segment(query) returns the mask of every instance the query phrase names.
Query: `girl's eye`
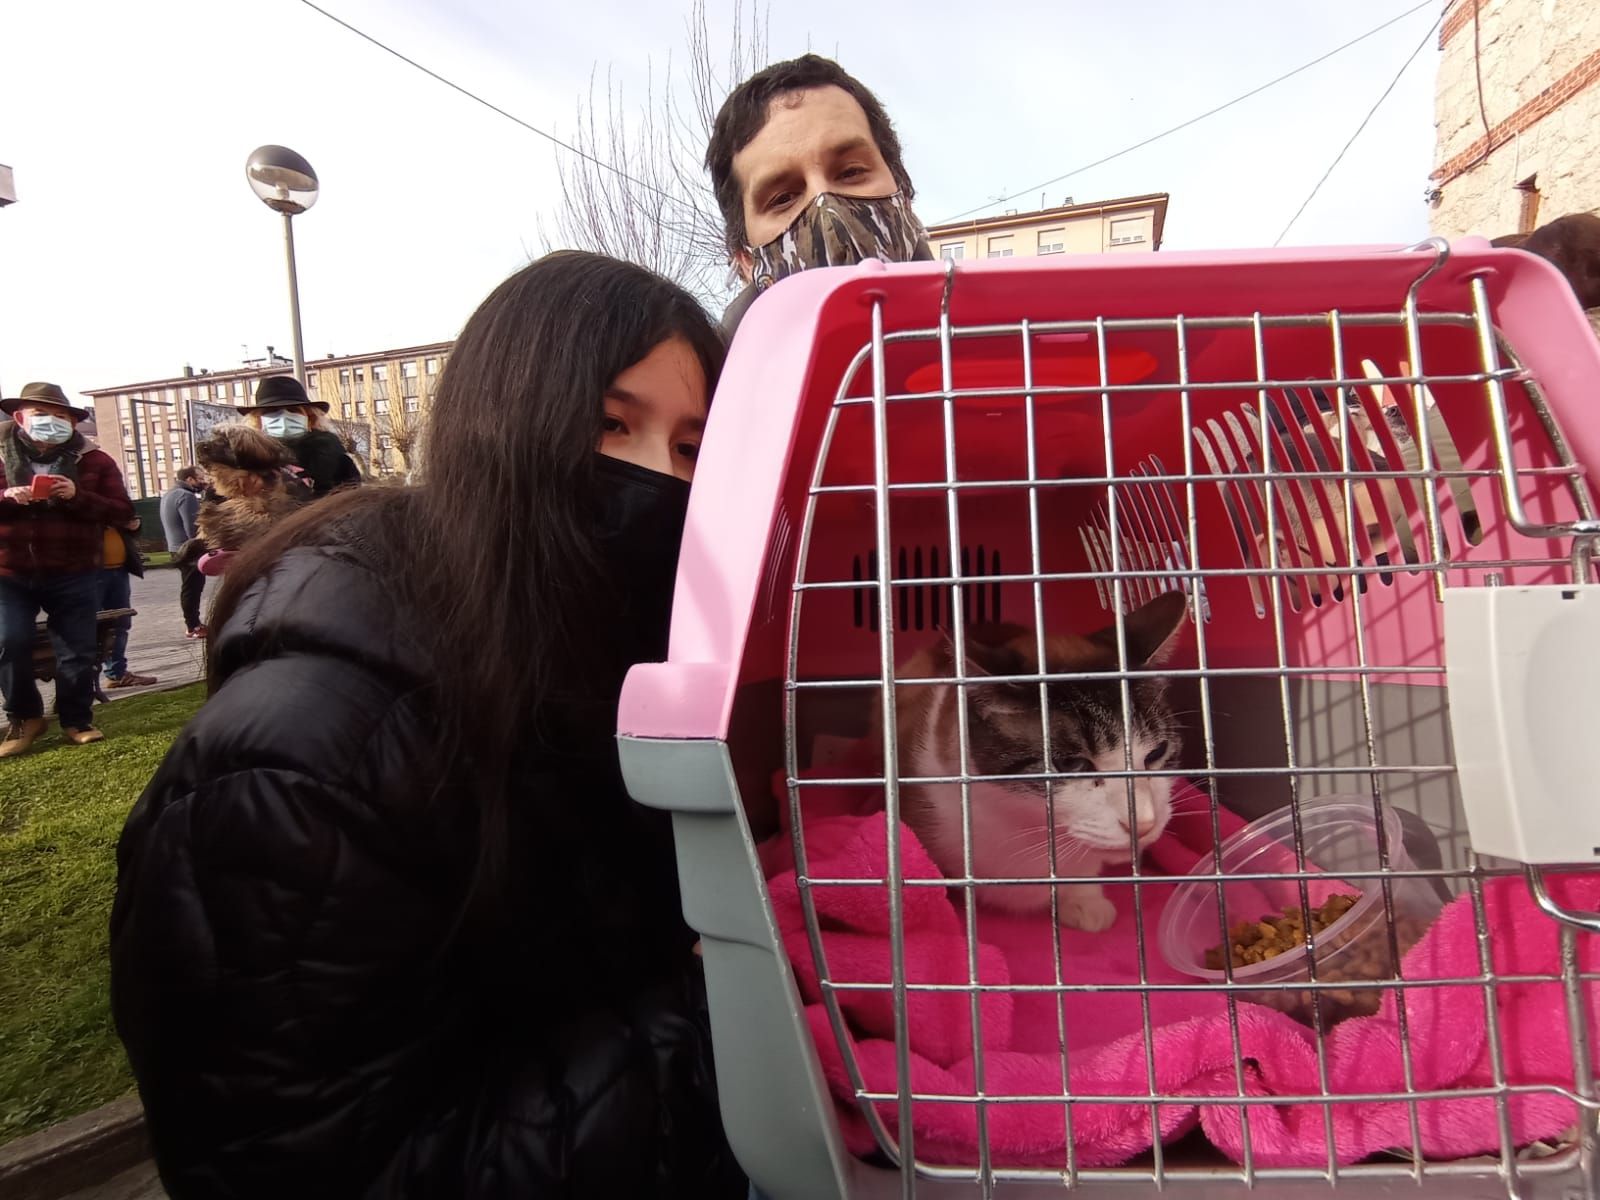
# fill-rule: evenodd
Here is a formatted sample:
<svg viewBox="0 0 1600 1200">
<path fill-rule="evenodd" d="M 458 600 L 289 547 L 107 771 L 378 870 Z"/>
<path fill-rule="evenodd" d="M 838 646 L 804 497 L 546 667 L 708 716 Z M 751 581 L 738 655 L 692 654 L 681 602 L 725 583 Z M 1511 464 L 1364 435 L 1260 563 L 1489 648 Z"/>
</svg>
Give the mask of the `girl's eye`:
<svg viewBox="0 0 1600 1200">
<path fill-rule="evenodd" d="M 620 419 L 608 414 L 604 417 L 602 427 L 605 434 L 626 433 L 626 427 Z"/>
<path fill-rule="evenodd" d="M 682 443 L 677 446 L 677 453 L 688 461 L 693 462 L 697 460 L 700 447 L 698 443 Z"/>
<path fill-rule="evenodd" d="M 1157 767 L 1167 756 L 1169 749 L 1169 742 L 1161 741 L 1145 757 L 1145 768 L 1150 769 Z"/>
<path fill-rule="evenodd" d="M 1062 773 L 1087 773 L 1094 770 L 1094 764 L 1088 759 L 1081 757 L 1073 757 L 1060 762 L 1058 770 Z"/>
</svg>

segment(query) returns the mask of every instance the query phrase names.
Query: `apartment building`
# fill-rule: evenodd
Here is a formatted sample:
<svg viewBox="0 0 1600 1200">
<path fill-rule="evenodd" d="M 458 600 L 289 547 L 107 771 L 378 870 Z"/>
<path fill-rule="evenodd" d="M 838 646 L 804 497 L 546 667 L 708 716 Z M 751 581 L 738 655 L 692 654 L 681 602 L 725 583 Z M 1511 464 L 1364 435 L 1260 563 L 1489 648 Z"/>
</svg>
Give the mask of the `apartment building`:
<svg viewBox="0 0 1600 1200">
<path fill-rule="evenodd" d="M 262 378 L 292 373 L 292 364 L 269 347 L 266 356 L 229 369 L 213 371 L 188 367 L 174 377 L 88 390 L 84 394 L 92 399 L 100 445 L 117 459 L 134 498 L 159 495 L 174 484 L 178 468 L 194 461 L 193 446 L 214 425 L 237 417 L 236 406 L 247 403 Z M 442 342 L 308 361 L 306 365 L 308 394 L 330 404 L 329 418 L 366 475 L 376 478 L 407 475 L 415 469 L 421 425 L 452 343 Z"/>
<path fill-rule="evenodd" d="M 1169 195 L 1160 193 L 1078 204 L 1069 199 L 1060 206 L 1027 212 L 1012 211 L 927 227 L 933 253 L 944 259 L 962 259 L 1112 252 L 1143 252 L 1159 250 L 1162 240 Z"/>
</svg>

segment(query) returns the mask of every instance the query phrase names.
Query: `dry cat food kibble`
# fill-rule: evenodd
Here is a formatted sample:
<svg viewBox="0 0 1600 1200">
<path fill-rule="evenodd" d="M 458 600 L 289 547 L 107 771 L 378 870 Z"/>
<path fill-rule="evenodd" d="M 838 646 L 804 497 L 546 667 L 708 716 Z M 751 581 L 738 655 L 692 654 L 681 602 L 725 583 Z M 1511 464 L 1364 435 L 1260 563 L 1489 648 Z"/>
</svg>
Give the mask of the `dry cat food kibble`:
<svg viewBox="0 0 1600 1200">
<path fill-rule="evenodd" d="M 1291 906 L 1280 916 L 1263 915 L 1258 921 L 1247 920 L 1236 923 L 1230 930 L 1232 966 L 1240 967 L 1265 961 L 1285 952 L 1302 948 L 1305 943 L 1305 924 L 1300 906 Z M 1333 894 L 1311 912 L 1311 932 L 1314 936 L 1334 924 L 1352 908 L 1360 897 L 1349 894 Z M 1222 946 L 1216 946 L 1205 951 L 1205 965 L 1212 970 L 1223 970 Z"/>
<path fill-rule="evenodd" d="M 1388 927 L 1380 912 L 1330 940 L 1320 936 L 1350 912 L 1360 898 L 1353 894 L 1333 894 L 1311 911 L 1311 933 L 1317 953 L 1317 979 L 1319 983 L 1361 983 L 1398 978 L 1391 954 Z M 1303 962 L 1306 929 L 1300 906 L 1289 906 L 1284 913 L 1235 923 L 1230 931 L 1232 965 L 1235 969 L 1265 962 L 1287 953 Z M 1383 988 L 1320 988 L 1322 1021 L 1328 1026 L 1350 1017 L 1375 1014 L 1386 992 Z M 1307 988 L 1240 990 L 1239 998 L 1276 1008 L 1310 1024 L 1315 1021 L 1316 993 Z M 1429 922 L 1402 913 L 1397 908 L 1393 939 L 1402 957 L 1423 935 Z M 1205 951 L 1205 965 L 1212 970 L 1223 970 L 1222 947 L 1216 946 Z"/>
</svg>

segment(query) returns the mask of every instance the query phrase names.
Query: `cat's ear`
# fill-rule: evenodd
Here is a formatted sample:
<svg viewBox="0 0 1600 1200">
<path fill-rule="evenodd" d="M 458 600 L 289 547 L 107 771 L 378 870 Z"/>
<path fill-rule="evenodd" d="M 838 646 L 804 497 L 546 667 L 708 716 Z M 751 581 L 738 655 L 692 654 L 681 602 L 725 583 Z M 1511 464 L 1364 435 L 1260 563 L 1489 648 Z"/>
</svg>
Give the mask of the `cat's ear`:
<svg viewBox="0 0 1600 1200">
<path fill-rule="evenodd" d="M 1187 599 L 1182 592 L 1167 592 L 1148 602 L 1124 617 L 1123 624 L 1127 649 L 1127 666 L 1131 669 L 1162 664 L 1170 655 L 1186 617 Z M 1116 626 L 1112 625 L 1091 635 L 1090 640 L 1107 647 L 1115 653 L 1117 645 Z"/>
<path fill-rule="evenodd" d="M 994 675 L 1011 675 L 1025 673 L 1029 668 L 1016 649 L 1010 643 L 995 636 L 993 627 L 976 626 L 967 629 L 962 640 L 965 653 L 965 675 L 969 677 L 984 677 Z M 946 636 L 952 660 L 956 657 L 954 634 L 947 631 Z"/>
<path fill-rule="evenodd" d="M 1004 641 L 998 641 L 984 635 L 990 631 L 980 628 L 975 631 L 970 629 L 963 639 L 965 652 L 965 669 L 963 673 L 968 679 L 987 679 L 994 676 L 1006 676 L 1027 673 L 1030 668 L 1014 647 Z M 985 711 L 998 714 L 1021 710 L 1027 703 L 1027 685 L 1009 683 L 1005 684 L 987 684 L 969 690 L 969 699 Z M 952 659 L 955 655 L 953 637 L 949 637 Z"/>
</svg>

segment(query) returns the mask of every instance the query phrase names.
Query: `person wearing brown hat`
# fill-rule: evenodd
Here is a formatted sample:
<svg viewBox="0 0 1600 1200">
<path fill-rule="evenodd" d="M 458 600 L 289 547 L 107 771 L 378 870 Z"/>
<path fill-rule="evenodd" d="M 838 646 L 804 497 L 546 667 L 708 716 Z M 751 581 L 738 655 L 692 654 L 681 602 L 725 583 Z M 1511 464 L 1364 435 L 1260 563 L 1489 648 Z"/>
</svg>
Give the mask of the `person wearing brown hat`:
<svg viewBox="0 0 1600 1200">
<path fill-rule="evenodd" d="M 249 423 L 282 443 L 293 454 L 304 481 L 310 485 L 315 497 L 320 497 L 340 487 L 361 483 L 360 471 L 336 435 L 324 427 L 324 416 L 329 410 L 328 403 L 310 399 L 301 383 L 290 375 L 266 377 L 257 387 L 252 405 L 235 406 Z"/>
<path fill-rule="evenodd" d="M 71 404 L 63 390 L 52 382 L 26 384 L 18 397 L 0 399 L 0 413 L 11 420 L 0 424 L 0 686 L 7 722 L 0 744 L 0 759 L 25 753 L 48 726 L 33 670 L 35 624 L 41 609 L 46 615 L 56 660 L 56 708 L 66 740 L 77 746 L 100 740 L 103 735 L 93 726 L 92 707 L 98 664 L 96 633 L 99 576 L 106 526 L 124 527 L 135 514 L 118 467 L 108 455 L 89 444 L 76 427 L 90 413 Z"/>
</svg>

